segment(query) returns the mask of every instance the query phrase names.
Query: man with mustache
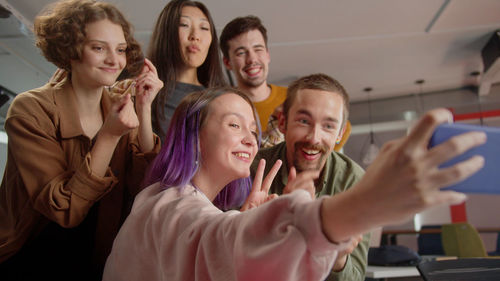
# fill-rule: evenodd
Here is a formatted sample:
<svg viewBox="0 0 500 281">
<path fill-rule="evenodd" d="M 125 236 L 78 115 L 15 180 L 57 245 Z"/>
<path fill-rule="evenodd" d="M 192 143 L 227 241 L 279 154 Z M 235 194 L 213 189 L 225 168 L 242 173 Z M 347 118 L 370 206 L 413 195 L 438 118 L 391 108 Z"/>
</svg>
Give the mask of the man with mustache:
<svg viewBox="0 0 500 281">
<path fill-rule="evenodd" d="M 267 45 L 267 31 L 258 17 L 252 16 L 246 16 L 244 17 L 238 17 L 229 22 L 224 28 L 220 37 L 220 44 L 223 55 L 223 62 L 227 69 L 233 71 L 237 81 L 238 88 L 246 93 L 252 101 L 257 110 L 262 128 L 263 136 L 263 147 L 268 147 L 283 141 L 283 136 L 277 128 L 277 120 L 282 108 L 281 106 L 286 97 L 286 88 L 267 83 L 267 78 L 269 70 L 270 54 Z"/>
<path fill-rule="evenodd" d="M 283 163 L 281 169 L 274 179 L 270 189 L 270 193 L 284 194 L 289 193 L 298 188 L 304 188 L 308 190 L 313 198 L 325 195 L 333 195 L 343 192 L 360 180 L 364 173 L 363 169 L 347 156 L 334 151 L 335 143 L 341 139 L 347 122 L 349 106 L 349 98 L 343 86 L 336 80 L 324 74 L 312 74 L 298 79 L 289 86 L 286 99 L 283 105 L 283 112 L 279 117 L 279 129 L 284 135 L 285 141 L 270 148 L 260 149 L 251 167 L 251 171 L 254 177 L 260 159 L 264 158 L 267 162 L 265 174 L 267 174 L 273 163 L 280 159 Z M 332 269 L 332 272 L 327 280 L 364 280 L 369 244 L 369 233 L 362 236 L 353 237 L 351 248 L 339 254 Z"/>
</svg>

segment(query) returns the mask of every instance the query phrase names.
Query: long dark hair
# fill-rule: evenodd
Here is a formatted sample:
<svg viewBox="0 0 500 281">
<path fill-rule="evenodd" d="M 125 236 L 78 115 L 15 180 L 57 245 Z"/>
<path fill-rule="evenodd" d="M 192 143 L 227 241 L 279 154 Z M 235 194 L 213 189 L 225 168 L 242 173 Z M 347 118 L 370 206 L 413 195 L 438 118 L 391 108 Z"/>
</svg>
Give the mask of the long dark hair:
<svg viewBox="0 0 500 281">
<path fill-rule="evenodd" d="M 208 19 L 210 24 L 212 39 L 206 59 L 203 63 L 197 70 L 198 79 L 203 86 L 208 87 L 226 86 L 222 71 L 220 60 L 218 41 L 214 23 L 210 14 L 205 5 L 197 1 L 179 0 L 172 0 L 164 7 L 157 20 L 149 45 L 148 56 L 157 69 L 159 78 L 164 82 L 164 86 L 155 99 L 152 106 L 152 113 L 153 129 L 161 135 L 165 135 L 166 128 L 160 128 L 161 120 L 165 120 L 165 105 L 173 90 L 177 79 L 177 72 L 184 64 L 179 46 L 180 42 L 178 31 L 182 8 L 186 6 L 191 6 L 200 9 Z"/>
</svg>

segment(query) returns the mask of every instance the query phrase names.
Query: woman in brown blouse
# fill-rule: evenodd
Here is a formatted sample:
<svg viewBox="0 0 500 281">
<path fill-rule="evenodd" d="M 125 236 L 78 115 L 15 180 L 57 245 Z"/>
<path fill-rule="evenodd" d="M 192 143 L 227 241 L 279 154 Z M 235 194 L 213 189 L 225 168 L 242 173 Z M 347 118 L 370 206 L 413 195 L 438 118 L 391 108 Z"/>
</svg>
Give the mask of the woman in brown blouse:
<svg viewBox="0 0 500 281">
<path fill-rule="evenodd" d="M 60 71 L 44 86 L 18 95 L 10 106 L 5 125 L 8 138 L 8 159 L 0 189 L 0 275 L 2 280 L 28 280 L 46 278 L 53 280 L 100 280 L 103 265 L 112 245 L 113 240 L 139 188 L 146 167 L 159 150 L 159 138 L 152 133 L 151 118 L 151 103 L 164 84 L 158 79 L 155 67 L 148 60 L 144 60 L 139 45 L 132 36 L 131 26 L 115 6 L 90 0 L 79 1 L 57 1 L 35 19 L 36 43 L 46 58 L 65 72 Z M 124 69 L 133 79 L 115 82 Z"/>
</svg>

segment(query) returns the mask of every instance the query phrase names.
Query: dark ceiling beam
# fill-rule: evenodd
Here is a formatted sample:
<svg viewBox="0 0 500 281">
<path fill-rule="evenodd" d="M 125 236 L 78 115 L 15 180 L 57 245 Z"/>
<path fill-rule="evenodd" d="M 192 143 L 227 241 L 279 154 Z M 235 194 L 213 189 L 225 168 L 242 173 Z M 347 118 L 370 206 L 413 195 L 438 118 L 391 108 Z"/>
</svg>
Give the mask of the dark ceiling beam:
<svg viewBox="0 0 500 281">
<path fill-rule="evenodd" d="M 429 33 L 432 28 L 439 18 L 447 6 L 449 4 L 450 0 L 445 0 L 445 1 L 438 10 L 427 27 L 426 26 L 425 32 L 428 33 Z"/>
</svg>

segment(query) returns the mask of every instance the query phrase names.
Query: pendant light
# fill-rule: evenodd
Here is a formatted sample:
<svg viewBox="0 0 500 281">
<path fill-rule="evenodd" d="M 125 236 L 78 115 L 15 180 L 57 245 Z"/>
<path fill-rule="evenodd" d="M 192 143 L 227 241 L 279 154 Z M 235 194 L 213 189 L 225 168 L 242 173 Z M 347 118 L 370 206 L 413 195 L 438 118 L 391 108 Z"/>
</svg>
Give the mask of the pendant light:
<svg viewBox="0 0 500 281">
<path fill-rule="evenodd" d="M 476 94 L 477 96 L 477 104 L 479 113 L 479 117 L 480 125 L 483 126 L 484 124 L 482 108 L 481 101 L 481 96 L 479 93 L 479 91 L 478 90 Z M 480 72 L 478 71 L 472 71 L 470 74 L 471 78 L 472 76 L 476 82 L 475 84 L 480 84 L 477 82 L 480 74 Z"/>
<path fill-rule="evenodd" d="M 373 123 L 372 116 L 371 99 L 370 92 L 372 91 L 372 87 L 368 87 L 363 90 L 367 93 L 368 106 L 369 120 L 370 133 L 369 131 L 369 143 L 365 150 L 364 148 L 362 151 L 362 157 L 361 161 L 362 163 L 365 167 L 370 165 L 375 159 L 378 154 L 379 150 L 379 148 L 376 144 L 375 142 L 375 138 L 373 130 Z"/>
<path fill-rule="evenodd" d="M 424 79 L 419 79 L 415 81 L 415 84 L 419 85 L 419 90 L 416 95 L 416 106 L 417 118 L 419 118 L 422 116 L 424 109 L 422 100 L 423 88 L 425 81 Z"/>
</svg>

